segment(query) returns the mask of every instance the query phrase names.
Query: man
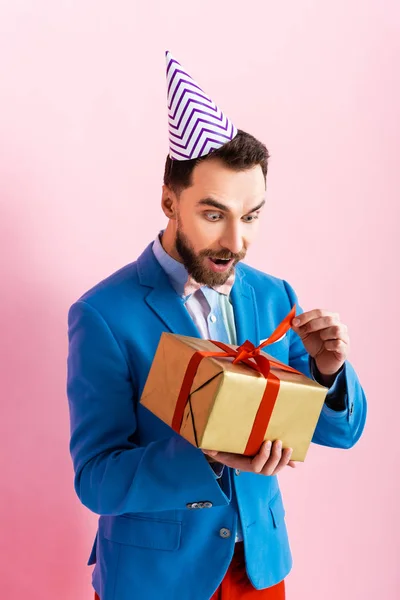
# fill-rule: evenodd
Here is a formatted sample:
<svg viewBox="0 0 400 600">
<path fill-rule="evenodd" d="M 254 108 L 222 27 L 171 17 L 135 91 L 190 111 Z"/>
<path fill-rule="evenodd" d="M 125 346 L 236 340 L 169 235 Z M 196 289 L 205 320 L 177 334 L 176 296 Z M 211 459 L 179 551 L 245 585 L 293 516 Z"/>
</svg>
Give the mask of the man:
<svg viewBox="0 0 400 600">
<path fill-rule="evenodd" d="M 99 600 L 195 600 L 222 599 L 284 600 L 285 580 L 292 564 L 277 474 L 287 466 L 294 467 L 290 448 L 283 448 L 279 440 L 267 440 L 253 458 L 195 448 L 138 403 L 162 332 L 201 337 L 239 345 L 249 340 L 256 345 L 269 336 L 298 300 L 293 288 L 286 282 L 240 263 L 259 230 L 259 217 L 265 209 L 266 179 L 269 155 L 266 147 L 249 134 L 236 129 L 172 57 L 167 53 L 170 142 L 170 154 L 166 162 L 161 205 L 169 224 L 138 258 L 89 290 L 69 308 L 68 393 L 71 423 L 71 451 L 75 472 L 75 489 L 82 503 L 100 516 L 98 530 L 88 564 L 94 564 L 93 585 Z M 366 398 L 353 367 L 348 361 L 349 335 L 338 314 L 320 308 L 304 312 L 300 309 L 287 334 L 268 347 L 268 353 L 330 388 L 312 442 L 338 448 L 352 448 L 362 434 L 366 416 Z"/>
</svg>

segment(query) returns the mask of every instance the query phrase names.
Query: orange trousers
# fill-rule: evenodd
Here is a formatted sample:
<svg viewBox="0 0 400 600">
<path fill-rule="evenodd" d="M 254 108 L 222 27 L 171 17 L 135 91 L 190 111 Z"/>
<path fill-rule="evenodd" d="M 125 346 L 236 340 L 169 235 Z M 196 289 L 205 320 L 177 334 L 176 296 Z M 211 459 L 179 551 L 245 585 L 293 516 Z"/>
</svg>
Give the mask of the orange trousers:
<svg viewBox="0 0 400 600">
<path fill-rule="evenodd" d="M 221 584 L 210 600 L 285 600 L 285 580 L 272 587 L 261 590 L 256 590 L 251 584 L 247 576 L 245 567 L 244 546 L 242 541 L 235 544 L 235 552 L 233 558 L 226 574 Z M 95 592 L 95 600 L 100 600 L 99 596 Z"/>
</svg>

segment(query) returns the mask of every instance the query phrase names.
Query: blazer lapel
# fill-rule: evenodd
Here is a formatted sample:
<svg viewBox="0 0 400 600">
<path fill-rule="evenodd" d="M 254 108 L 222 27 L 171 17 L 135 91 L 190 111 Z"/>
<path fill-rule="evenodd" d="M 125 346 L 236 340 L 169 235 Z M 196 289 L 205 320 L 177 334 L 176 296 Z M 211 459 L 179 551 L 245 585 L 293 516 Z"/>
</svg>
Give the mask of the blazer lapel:
<svg viewBox="0 0 400 600">
<path fill-rule="evenodd" d="M 244 274 L 240 265 L 237 265 L 235 281 L 231 293 L 231 298 L 234 311 L 237 339 L 238 346 L 242 344 L 247 340 L 251 341 L 253 344 L 258 345 L 259 341 L 259 328 L 256 303 L 255 298 L 254 288 L 246 283 Z"/>
<path fill-rule="evenodd" d="M 178 295 L 170 284 L 168 277 L 153 254 L 151 243 L 137 260 L 138 272 L 140 283 L 144 286 L 148 287 L 149 291 L 145 298 L 146 303 L 157 315 L 170 332 L 191 337 L 200 337 L 200 334 L 183 303 Z"/>
</svg>

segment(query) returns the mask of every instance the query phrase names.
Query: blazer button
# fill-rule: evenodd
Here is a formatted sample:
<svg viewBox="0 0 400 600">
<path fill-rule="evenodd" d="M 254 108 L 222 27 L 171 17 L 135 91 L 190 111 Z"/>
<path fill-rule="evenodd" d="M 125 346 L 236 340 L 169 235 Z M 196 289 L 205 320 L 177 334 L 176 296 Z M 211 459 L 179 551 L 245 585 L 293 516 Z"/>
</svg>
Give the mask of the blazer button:
<svg viewBox="0 0 400 600">
<path fill-rule="evenodd" d="M 221 528 L 219 532 L 220 537 L 225 538 L 229 538 L 231 535 L 231 531 L 229 529 L 225 528 Z"/>
<path fill-rule="evenodd" d="M 240 469 L 235 469 L 235 475 L 238 475 L 236 476 L 240 475 L 241 472 Z"/>
<path fill-rule="evenodd" d="M 204 502 L 198 502 L 197 505 L 198 508 L 200 509 L 204 508 Z"/>
<path fill-rule="evenodd" d="M 352 402 L 350 406 L 350 415 L 352 415 L 354 411 L 354 403 Z"/>
<path fill-rule="evenodd" d="M 198 503 L 189 503 L 185 506 L 189 509 L 197 509 L 198 507 Z"/>
<path fill-rule="evenodd" d="M 207 501 L 203 503 L 205 509 L 206 508 L 211 508 L 213 506 L 212 502 Z"/>
</svg>

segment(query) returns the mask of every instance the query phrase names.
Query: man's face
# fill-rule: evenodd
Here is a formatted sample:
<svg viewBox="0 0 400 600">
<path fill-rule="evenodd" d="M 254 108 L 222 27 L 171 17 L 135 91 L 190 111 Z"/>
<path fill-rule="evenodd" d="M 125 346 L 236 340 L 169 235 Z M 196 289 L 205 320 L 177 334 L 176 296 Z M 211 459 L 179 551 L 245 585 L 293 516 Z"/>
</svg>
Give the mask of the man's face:
<svg viewBox="0 0 400 600">
<path fill-rule="evenodd" d="M 211 286 L 226 283 L 236 264 L 245 257 L 247 250 L 257 233 L 261 208 L 265 201 L 265 178 L 259 165 L 245 171 L 235 171 L 227 168 L 219 159 L 203 161 L 195 167 L 192 176 L 192 185 L 182 191 L 179 197 L 175 199 L 176 217 L 176 230 L 175 247 L 188 271 L 198 283 Z"/>
</svg>

